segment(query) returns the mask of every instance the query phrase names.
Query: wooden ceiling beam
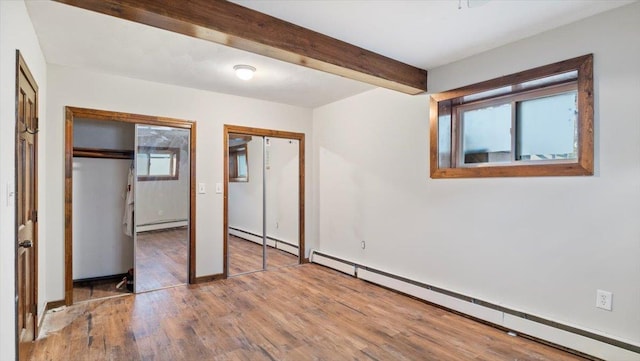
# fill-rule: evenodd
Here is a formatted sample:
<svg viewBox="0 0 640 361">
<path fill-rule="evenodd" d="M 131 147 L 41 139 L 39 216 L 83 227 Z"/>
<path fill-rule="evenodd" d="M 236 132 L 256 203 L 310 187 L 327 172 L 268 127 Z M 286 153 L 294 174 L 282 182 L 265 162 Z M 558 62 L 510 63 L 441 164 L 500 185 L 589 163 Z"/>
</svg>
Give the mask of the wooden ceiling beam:
<svg viewBox="0 0 640 361">
<path fill-rule="evenodd" d="M 202 39 L 273 58 L 409 94 L 417 94 L 425 92 L 427 88 L 427 75 L 426 71 L 319 33 L 233 3 L 221 0 L 191 0 L 187 1 L 171 0 L 53 0 L 58 2 Z"/>
</svg>

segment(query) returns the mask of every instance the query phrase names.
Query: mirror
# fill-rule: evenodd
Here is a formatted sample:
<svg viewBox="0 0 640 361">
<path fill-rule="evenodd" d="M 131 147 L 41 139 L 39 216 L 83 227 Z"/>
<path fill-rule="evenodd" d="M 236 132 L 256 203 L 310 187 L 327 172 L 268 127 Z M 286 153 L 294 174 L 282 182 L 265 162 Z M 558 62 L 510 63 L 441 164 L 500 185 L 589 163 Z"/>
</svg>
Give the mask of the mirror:
<svg viewBox="0 0 640 361">
<path fill-rule="evenodd" d="M 265 138 L 266 213 L 267 225 L 267 268 L 275 268 L 298 264 L 299 246 L 299 161 L 298 157 L 299 145 L 297 140 L 280 138 Z"/>
<path fill-rule="evenodd" d="M 227 239 L 228 253 L 228 275 L 236 275 L 265 269 L 264 246 L 264 211 L 263 207 L 264 201 L 263 163 L 264 164 L 263 137 L 229 133 L 228 141 L 229 151 L 228 217 L 228 235 Z"/>
<path fill-rule="evenodd" d="M 189 221 L 190 156 L 189 152 L 190 132 L 186 129 L 145 125 L 136 125 L 135 163 L 134 186 L 135 261 L 134 268 L 134 288 L 136 293 L 188 283 Z"/>
</svg>

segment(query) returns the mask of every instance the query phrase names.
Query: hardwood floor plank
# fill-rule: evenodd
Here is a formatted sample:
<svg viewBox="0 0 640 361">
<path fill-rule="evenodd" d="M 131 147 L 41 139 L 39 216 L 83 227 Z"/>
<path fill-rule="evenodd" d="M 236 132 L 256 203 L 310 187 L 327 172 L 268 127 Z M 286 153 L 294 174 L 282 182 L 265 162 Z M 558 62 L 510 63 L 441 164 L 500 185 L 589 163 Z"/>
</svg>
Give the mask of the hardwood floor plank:
<svg viewBox="0 0 640 361">
<path fill-rule="evenodd" d="M 259 244 L 243 239 L 234 235 L 228 234 L 228 241 L 229 269 L 229 275 L 234 275 L 261 270 L 263 267 L 263 246 Z M 298 257 L 284 251 L 271 247 L 267 247 L 267 269 L 273 269 L 298 264 Z"/>
<path fill-rule="evenodd" d="M 171 229 L 158 231 L 140 232 L 137 235 L 136 264 L 136 291 L 139 292 L 188 283 L 188 239 L 189 235 L 187 227 Z"/>
<path fill-rule="evenodd" d="M 499 330 L 363 281 L 314 264 L 307 264 L 239 276 L 215 282 L 171 288 L 129 296 L 81 303 L 45 316 L 42 338 L 33 343 L 30 360 L 252 360 L 436 360 L 440 361 L 455 360 L 548 360 L 559 361 L 584 360 L 580 357 L 519 337 L 512 337 Z"/>
</svg>

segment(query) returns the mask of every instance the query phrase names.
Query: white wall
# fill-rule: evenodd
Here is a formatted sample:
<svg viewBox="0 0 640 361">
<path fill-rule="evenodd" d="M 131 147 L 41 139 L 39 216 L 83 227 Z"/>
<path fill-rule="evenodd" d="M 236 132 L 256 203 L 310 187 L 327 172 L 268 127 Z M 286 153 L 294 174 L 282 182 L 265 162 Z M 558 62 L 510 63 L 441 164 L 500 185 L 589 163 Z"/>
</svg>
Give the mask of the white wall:
<svg viewBox="0 0 640 361">
<path fill-rule="evenodd" d="M 640 3 L 635 3 L 465 60 L 429 71 L 429 90 L 439 92 L 589 53 L 595 55 L 595 143 L 596 175 L 588 177 L 506 178 L 486 179 L 429 179 L 429 113 L 427 96 L 408 96 L 385 90 L 375 90 L 316 109 L 313 116 L 314 154 L 314 182 L 320 250 L 341 257 L 491 302 L 634 343 L 640 344 L 640 104 Z M 594 307 L 597 288 L 613 292 L 613 312 Z M 366 250 L 359 248 L 362 240 L 366 240 Z"/>
<path fill-rule="evenodd" d="M 40 127 L 38 156 L 41 161 L 39 165 L 40 182 L 37 189 L 41 196 L 38 200 L 39 216 L 39 283 L 40 291 L 38 299 L 39 314 L 43 315 L 47 287 L 45 280 L 46 273 L 45 269 L 46 263 L 45 256 L 51 239 L 44 230 L 48 223 L 46 209 L 45 188 L 46 188 L 47 166 L 45 158 L 47 144 L 46 129 L 50 128 L 46 114 L 47 80 L 47 70 L 44 58 L 23 1 L 0 1 L 0 179 L 0 347 L 3 359 L 11 360 L 15 358 L 15 240 L 15 209 L 13 204 L 8 205 L 7 192 L 8 184 L 13 187 L 15 174 L 14 162 L 15 132 L 15 107 L 16 49 L 20 50 L 39 87 L 39 105 Z"/>
<path fill-rule="evenodd" d="M 76 118 L 73 125 L 73 147 L 88 148 L 114 149 L 117 150 L 128 150 L 133 151 L 135 144 L 135 125 L 130 123 L 118 122 L 106 122 L 101 120 Z"/>
<path fill-rule="evenodd" d="M 222 139 L 223 123 L 284 130 L 305 133 L 310 139 L 311 123 L 311 111 L 307 109 L 269 102 L 144 81 L 54 65 L 48 65 L 48 89 L 47 118 L 51 125 L 47 129 L 47 205 L 50 216 L 45 231 L 50 237 L 50 245 L 47 249 L 47 299 L 59 300 L 64 298 L 64 255 L 63 251 L 64 229 L 63 200 L 64 180 L 64 158 L 63 139 L 64 105 L 178 118 L 197 121 L 197 151 L 196 155 L 197 181 L 207 184 L 207 194 L 197 194 L 196 203 L 197 248 L 196 271 L 197 276 L 222 273 L 223 262 L 222 219 L 223 197 L 214 192 L 216 182 L 222 183 L 223 163 L 223 146 Z M 307 161 L 311 165 L 311 142 L 307 142 Z M 310 189 L 311 170 L 307 175 L 307 189 Z M 310 247 L 315 247 L 310 236 Z M 310 223 L 311 213 L 306 221 Z"/>
<path fill-rule="evenodd" d="M 253 136 L 251 140 L 247 144 L 248 174 L 248 182 L 229 182 L 228 193 L 228 221 L 229 227 L 261 235 L 263 227 L 263 156 L 263 137 Z"/>
<path fill-rule="evenodd" d="M 131 164 L 131 160 L 114 159 L 82 158 L 75 157 L 73 163 L 73 280 L 127 273 L 128 269 L 133 267 L 133 237 L 126 236 L 123 231 L 122 219 L 123 219 L 128 172 Z"/>
<path fill-rule="evenodd" d="M 298 226 L 298 189 L 299 175 L 298 141 L 279 138 L 270 138 L 270 145 L 266 149 L 268 153 L 267 158 L 266 182 L 267 222 L 267 235 L 276 239 L 295 245 L 299 245 Z"/>
<path fill-rule="evenodd" d="M 266 172 L 267 236 L 295 245 L 299 245 L 298 226 L 298 141 L 279 138 L 269 138 L 269 144 L 266 148 L 268 162 Z M 263 165 L 262 142 L 261 137 L 254 137 L 248 145 L 249 173 L 249 182 L 229 182 L 229 227 L 261 235 L 263 231 L 262 225 L 263 191 Z"/>
</svg>

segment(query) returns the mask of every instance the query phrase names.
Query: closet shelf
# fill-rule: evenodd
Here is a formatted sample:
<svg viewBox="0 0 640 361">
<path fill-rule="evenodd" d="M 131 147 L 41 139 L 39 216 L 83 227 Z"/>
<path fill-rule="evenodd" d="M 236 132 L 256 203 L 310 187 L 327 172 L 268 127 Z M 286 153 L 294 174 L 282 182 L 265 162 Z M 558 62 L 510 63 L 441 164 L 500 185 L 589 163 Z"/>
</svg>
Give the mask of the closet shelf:
<svg viewBox="0 0 640 361">
<path fill-rule="evenodd" d="M 122 159 L 133 159 L 133 150 L 104 149 L 96 148 L 87 148 L 73 147 L 73 157 L 96 158 Z"/>
</svg>

